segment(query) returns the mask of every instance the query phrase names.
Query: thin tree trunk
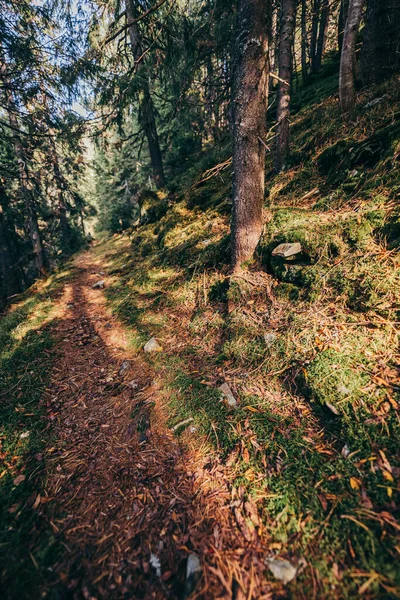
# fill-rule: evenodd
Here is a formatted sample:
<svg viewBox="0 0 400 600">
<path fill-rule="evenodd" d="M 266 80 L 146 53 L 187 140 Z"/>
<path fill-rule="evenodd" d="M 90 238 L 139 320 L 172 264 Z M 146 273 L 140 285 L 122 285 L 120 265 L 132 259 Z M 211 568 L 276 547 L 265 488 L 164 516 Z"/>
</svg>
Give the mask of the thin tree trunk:
<svg viewBox="0 0 400 600">
<path fill-rule="evenodd" d="M 311 27 L 310 48 L 310 59 L 311 73 L 315 73 L 315 60 L 317 48 L 318 28 L 320 13 L 321 0 L 314 0 L 312 8 L 312 23 Z"/>
<path fill-rule="evenodd" d="M 348 112 L 354 110 L 355 100 L 354 67 L 355 46 L 357 34 L 361 19 L 364 0 L 350 0 L 349 10 L 345 28 L 340 64 L 339 81 L 339 95 L 341 108 L 343 112 Z"/>
<path fill-rule="evenodd" d="M 329 23 L 329 19 L 330 9 L 329 0 L 323 0 L 319 24 L 319 30 L 318 35 L 317 46 L 315 54 L 314 67 L 314 72 L 316 73 L 320 71 L 322 63 L 322 58 L 324 53 L 326 42 L 326 36 Z"/>
<path fill-rule="evenodd" d="M 166 182 L 164 173 L 162 157 L 159 141 L 155 117 L 155 110 L 151 95 L 149 82 L 147 74 L 143 70 L 143 59 L 140 35 L 137 23 L 133 22 L 135 17 L 132 0 L 126 0 L 126 14 L 128 25 L 130 22 L 129 31 L 130 41 L 135 64 L 136 75 L 141 77 L 142 96 L 140 101 L 139 112 L 141 122 L 147 139 L 150 157 L 153 170 L 154 181 L 158 189 L 165 187 Z"/>
<path fill-rule="evenodd" d="M 343 42 L 344 32 L 348 14 L 349 6 L 349 0 L 340 0 L 340 8 L 338 22 L 338 42 L 339 54 L 341 54 Z"/>
<path fill-rule="evenodd" d="M 234 139 L 233 162 L 234 173 L 233 188 L 233 206 L 231 232 L 232 254 L 232 266 L 234 271 L 239 270 L 245 262 L 252 258 L 262 232 L 263 220 L 262 216 L 264 196 L 266 116 L 268 92 L 269 62 L 268 45 L 271 23 L 271 3 L 264 0 L 238 0 L 236 59 L 236 65 L 234 87 Z"/>
<path fill-rule="evenodd" d="M 281 6 L 282 6 L 279 41 L 279 71 L 278 92 L 277 123 L 277 133 L 275 163 L 275 168 L 278 173 L 285 169 L 289 149 L 289 126 L 290 104 L 290 95 L 292 71 L 292 53 L 295 25 L 295 0 L 282 0 Z"/>
<path fill-rule="evenodd" d="M 302 75 L 303 85 L 307 82 L 308 75 L 307 58 L 307 0 L 302 0 L 301 21 L 301 61 Z"/>
</svg>

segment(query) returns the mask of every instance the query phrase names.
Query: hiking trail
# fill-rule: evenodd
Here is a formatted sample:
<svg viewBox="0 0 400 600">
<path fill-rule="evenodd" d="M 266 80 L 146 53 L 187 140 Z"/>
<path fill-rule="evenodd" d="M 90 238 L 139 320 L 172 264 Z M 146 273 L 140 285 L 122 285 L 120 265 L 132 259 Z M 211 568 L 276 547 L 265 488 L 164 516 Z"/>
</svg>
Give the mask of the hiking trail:
<svg viewBox="0 0 400 600">
<path fill-rule="evenodd" d="M 144 357 L 129 350 L 125 328 L 114 319 L 106 305 L 102 290 L 91 287 L 100 279 L 108 280 L 91 250 L 75 258 L 75 274 L 58 300 L 63 316 L 56 324 L 57 354 L 51 384 L 44 397 L 50 422 L 56 439 L 46 451 L 44 501 L 39 508 L 63 546 L 63 551 L 52 568 L 53 581 L 49 586 L 60 592 L 60 597 L 93 599 L 106 598 L 234 598 L 238 600 L 270 598 L 281 589 L 280 584 L 271 584 L 265 577 L 266 540 L 254 504 L 244 500 L 244 490 L 232 491 L 229 468 L 214 457 L 201 453 L 201 441 L 190 448 L 184 447 L 167 426 L 167 418 L 160 382 Z"/>
</svg>

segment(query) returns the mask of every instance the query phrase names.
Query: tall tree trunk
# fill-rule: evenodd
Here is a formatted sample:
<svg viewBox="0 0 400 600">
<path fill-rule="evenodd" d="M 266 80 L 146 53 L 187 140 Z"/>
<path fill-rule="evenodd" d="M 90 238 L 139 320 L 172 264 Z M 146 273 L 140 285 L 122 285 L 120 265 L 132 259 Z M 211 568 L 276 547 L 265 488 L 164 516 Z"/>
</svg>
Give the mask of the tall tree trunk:
<svg viewBox="0 0 400 600">
<path fill-rule="evenodd" d="M 310 61 L 311 73 L 315 73 L 315 61 L 317 48 L 318 32 L 318 28 L 320 13 L 321 0 L 313 0 L 312 11 L 312 20 L 310 42 Z"/>
<path fill-rule="evenodd" d="M 308 76 L 307 59 L 307 0 L 302 0 L 301 9 L 302 7 L 301 14 L 301 62 L 302 76 L 303 84 L 305 84 L 307 80 Z"/>
<path fill-rule="evenodd" d="M 320 71 L 322 63 L 322 58 L 324 53 L 326 42 L 327 28 L 328 30 L 330 9 L 329 0 L 323 0 L 319 24 L 319 30 L 318 35 L 317 46 L 315 54 L 314 67 L 314 72 L 316 73 Z"/>
<path fill-rule="evenodd" d="M 19 132 L 19 122 L 17 116 L 16 108 L 12 92 L 9 83 L 6 66 L 3 58 L 3 54 L 0 47 L 0 76 L 3 82 L 5 99 L 10 127 L 14 146 L 14 150 L 18 165 L 19 178 L 20 184 L 20 193 L 26 209 L 26 231 L 31 242 L 32 246 L 35 267 L 39 274 L 44 274 L 45 257 L 39 229 L 35 207 L 33 189 Z"/>
<path fill-rule="evenodd" d="M 341 54 L 343 42 L 344 32 L 348 14 L 349 6 L 349 0 L 340 0 L 340 6 L 338 22 L 338 42 L 339 54 Z"/>
<path fill-rule="evenodd" d="M 234 271 L 239 270 L 245 262 L 252 258 L 262 232 L 264 191 L 265 162 L 266 115 L 268 92 L 269 62 L 268 45 L 271 23 L 271 0 L 238 0 L 236 59 L 234 89 L 234 138 L 233 161 L 234 174 L 233 187 L 233 206 L 231 232 L 232 254 L 232 266 Z"/>
<path fill-rule="evenodd" d="M 290 104 L 290 91 L 292 72 L 292 54 L 295 26 L 295 0 L 281 0 L 281 15 L 279 45 L 279 71 L 278 92 L 277 123 L 276 153 L 275 158 L 275 168 L 278 173 L 285 169 L 289 148 L 289 126 Z"/>
<path fill-rule="evenodd" d="M 400 4 L 398 0 L 367 0 L 367 6 L 365 26 L 363 32 L 363 43 L 360 55 L 360 66 L 361 78 L 364 84 L 367 85 L 378 83 L 391 75 L 400 71 Z"/>
<path fill-rule="evenodd" d="M 129 33 L 132 51 L 134 59 L 136 75 L 140 77 L 142 92 L 139 109 L 140 119 L 147 139 L 150 157 L 153 171 L 154 180 L 158 189 L 165 187 L 166 182 L 164 173 L 162 157 L 159 141 L 155 117 L 155 110 L 151 95 L 149 81 L 147 74 L 143 69 L 143 60 L 141 42 L 139 30 L 136 22 L 134 22 L 135 16 L 135 12 L 133 6 L 133 0 L 126 0 L 126 15 L 129 26 Z"/>
<path fill-rule="evenodd" d="M 343 112 L 348 112 L 354 110 L 355 100 L 354 63 L 355 49 L 356 39 L 361 19 L 364 0 L 350 0 L 348 16 L 346 23 L 343 42 L 340 64 L 339 81 L 339 95 L 341 108 Z"/>
</svg>

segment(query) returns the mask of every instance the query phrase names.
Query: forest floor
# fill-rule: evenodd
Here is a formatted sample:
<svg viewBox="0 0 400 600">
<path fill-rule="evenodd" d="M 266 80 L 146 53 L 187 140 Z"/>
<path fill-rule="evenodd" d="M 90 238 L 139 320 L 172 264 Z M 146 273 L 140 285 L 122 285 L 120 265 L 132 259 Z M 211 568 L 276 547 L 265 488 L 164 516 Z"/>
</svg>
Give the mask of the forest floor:
<svg viewBox="0 0 400 600">
<path fill-rule="evenodd" d="M 278 594 L 280 586 L 265 579 L 265 542 L 255 506 L 231 487 L 232 472 L 216 458 L 202 451 L 201 444 L 183 447 L 168 426 L 160 384 L 148 362 L 129 350 L 126 331 L 106 307 L 103 290 L 91 288 L 99 279 L 105 279 L 101 263 L 90 251 L 77 257 L 69 280 L 54 302 L 53 312 L 57 315 L 46 332 L 54 338 L 53 354 L 56 358 L 50 373 L 50 381 L 42 397 L 44 432 L 51 424 L 52 438 L 39 454 L 29 457 L 42 465 L 40 491 L 33 492 L 27 500 L 28 507 L 38 514 L 36 549 L 32 534 L 26 541 L 25 551 L 39 575 L 33 587 L 22 564 L 13 564 L 13 548 L 7 548 L 12 558 L 2 565 L 3 598 L 47 596 L 61 598 L 184 598 L 189 597 L 216 598 L 270 598 L 272 588 Z M 56 540 L 44 566 L 39 558 L 42 534 L 48 528 Z M 16 503 L 10 508 L 17 522 L 24 505 Z M 26 477 L 14 477 L 14 487 L 18 488 Z M 35 471 L 29 478 L 35 480 Z"/>
<path fill-rule="evenodd" d="M 400 290 L 399 131 L 400 86 L 397 78 L 359 94 L 355 119 L 343 122 L 336 97 L 337 70 L 299 91 L 292 120 L 292 164 L 284 174 L 274 175 L 269 154 L 264 232 L 253 264 L 242 278 L 230 278 L 229 224 L 231 208 L 231 178 L 229 156 L 217 156 L 206 149 L 201 163 L 189 167 L 183 160 L 181 177 L 171 184 L 170 195 L 150 193 L 142 221 L 121 234 L 108 235 L 17 299 L 0 321 L 0 500 L 0 586 L 4 599 L 186 598 L 196 582 L 187 582 L 186 569 L 202 566 L 193 597 L 247 600 L 283 597 L 318 600 L 361 597 L 367 600 L 400 597 L 398 560 L 400 552 L 399 355 Z M 275 263 L 271 252 L 282 242 L 302 245 L 301 258 L 291 264 Z M 237 404 L 231 405 L 221 397 L 220 385 L 227 384 Z M 143 347 L 154 336 L 162 350 L 146 355 Z M 97 281 L 104 280 L 104 289 L 92 289 Z"/>
</svg>

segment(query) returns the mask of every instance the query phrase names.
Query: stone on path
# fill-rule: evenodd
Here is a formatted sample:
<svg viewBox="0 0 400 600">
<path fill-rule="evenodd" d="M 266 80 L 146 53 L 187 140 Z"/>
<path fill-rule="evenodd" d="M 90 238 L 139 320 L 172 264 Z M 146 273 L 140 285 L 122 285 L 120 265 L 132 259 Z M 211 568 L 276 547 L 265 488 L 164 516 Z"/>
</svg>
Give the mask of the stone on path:
<svg viewBox="0 0 400 600">
<path fill-rule="evenodd" d="M 184 597 L 185 599 L 189 597 L 195 589 L 200 578 L 202 573 L 201 564 L 199 557 L 195 554 L 190 554 L 188 558 L 186 570 L 186 577 L 184 593 Z"/>
<path fill-rule="evenodd" d="M 302 247 L 300 243 L 297 242 L 293 243 L 283 243 L 278 245 L 272 252 L 272 256 L 277 256 L 285 258 L 285 259 L 300 253 L 302 252 Z"/>
<path fill-rule="evenodd" d="M 299 569 L 305 565 L 304 557 L 300 559 L 297 565 L 293 564 L 287 560 L 276 557 L 271 557 L 266 559 L 266 563 L 268 567 L 275 577 L 277 579 L 283 582 L 284 586 L 285 585 L 294 579 Z"/>
<path fill-rule="evenodd" d="M 131 365 L 130 361 L 128 360 L 124 360 L 121 365 L 120 370 L 119 368 L 119 373 L 120 377 L 122 375 L 130 369 Z"/>
<path fill-rule="evenodd" d="M 92 289 L 103 289 L 105 285 L 105 280 L 101 280 L 92 285 Z"/>
<path fill-rule="evenodd" d="M 235 406 L 237 405 L 237 401 L 232 392 L 228 384 L 224 383 L 218 388 L 221 393 L 225 399 L 226 399 L 228 404 L 231 406 Z"/>
<path fill-rule="evenodd" d="M 152 337 L 144 346 L 143 348 L 146 353 L 160 352 L 162 349 L 161 345 L 160 345 L 156 339 L 157 338 Z"/>
</svg>

